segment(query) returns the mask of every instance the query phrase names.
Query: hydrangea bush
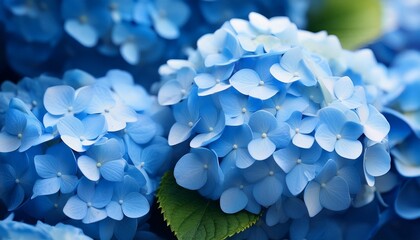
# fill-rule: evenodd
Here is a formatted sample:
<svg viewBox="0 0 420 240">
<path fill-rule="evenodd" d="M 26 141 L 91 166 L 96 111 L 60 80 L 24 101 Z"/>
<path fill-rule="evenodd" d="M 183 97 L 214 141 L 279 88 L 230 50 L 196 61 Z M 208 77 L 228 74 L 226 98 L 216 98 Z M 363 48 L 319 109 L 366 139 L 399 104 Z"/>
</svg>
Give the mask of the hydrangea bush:
<svg viewBox="0 0 420 240">
<path fill-rule="evenodd" d="M 13 211 L 25 219 L 39 219 L 51 224 L 65 222 L 83 228 L 92 238 L 110 239 L 114 236 L 119 239 L 132 239 L 147 220 L 149 212 L 160 177 L 171 165 L 172 149 L 167 145 L 165 124 L 168 120 L 168 108 L 157 106 L 156 99 L 148 94 L 143 87 L 135 84 L 131 75 L 126 72 L 118 70 L 110 70 L 105 77 L 96 79 L 87 73 L 77 69 L 65 72 L 62 80 L 44 75 L 35 79 L 25 78 L 16 84 L 7 81 L 2 84 L 0 93 L 1 99 L 0 166 L 0 197 L 9 211 Z"/>
<path fill-rule="evenodd" d="M 204 197 L 219 201 L 223 212 L 231 214 L 244 210 L 255 214 L 264 213 L 262 222 L 253 233 L 264 232 L 268 240 L 271 230 L 278 237 L 288 233 L 291 239 L 315 238 L 325 233 L 326 239 L 337 239 L 347 234 L 342 226 L 354 220 L 353 209 L 346 214 L 340 214 L 348 208 L 365 206 L 372 209 L 372 216 L 362 220 L 368 227 L 361 235 L 368 236 L 376 223 L 378 202 L 374 202 L 375 182 L 382 182 L 391 166 L 388 144 L 389 123 L 380 112 L 378 101 L 381 91 L 372 81 L 376 72 L 386 76 L 383 66 L 378 64 L 369 50 L 354 52 L 343 50 L 338 39 L 323 32 L 313 33 L 300 30 L 285 17 L 267 18 L 257 13 L 249 13 L 249 20 L 233 19 L 227 22 L 214 33 L 204 35 L 197 41 L 197 50 L 191 53 L 188 60 L 170 60 L 160 68 L 163 83 L 158 94 L 159 103 L 166 106 L 172 106 L 175 122 L 170 129 L 168 141 L 171 146 L 186 142 L 191 150 L 179 159 L 174 168 L 176 183 L 185 188 L 198 191 Z"/>
</svg>

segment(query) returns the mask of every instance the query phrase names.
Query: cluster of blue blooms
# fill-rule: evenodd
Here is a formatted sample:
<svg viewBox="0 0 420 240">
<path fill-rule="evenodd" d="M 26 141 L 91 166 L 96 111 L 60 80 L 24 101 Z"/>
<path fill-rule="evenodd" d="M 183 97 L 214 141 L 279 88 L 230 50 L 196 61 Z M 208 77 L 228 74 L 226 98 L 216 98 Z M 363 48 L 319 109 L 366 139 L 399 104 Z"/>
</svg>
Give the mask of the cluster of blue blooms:
<svg viewBox="0 0 420 240">
<path fill-rule="evenodd" d="M 0 134 L 0 199 L 10 212 L 15 212 L 17 217 L 38 219 L 51 224 L 63 222 L 80 227 L 93 238 L 110 239 L 114 236 L 118 239 L 131 239 L 137 234 L 151 234 L 138 232 L 147 220 L 150 207 L 154 199 L 154 193 L 164 172 L 171 167 L 172 150 L 167 143 L 165 124 L 168 120 L 169 109 L 158 105 L 155 98 L 147 94 L 143 87 L 135 84 L 131 75 L 121 70 L 110 70 L 105 77 L 96 79 L 87 73 L 80 70 L 69 70 L 59 79 L 43 75 L 35 79 L 25 78 L 16 84 L 7 81 L 2 84 L 0 95 L 0 122 L 2 127 Z"/>
<path fill-rule="evenodd" d="M 170 130 L 168 140 L 170 146 L 185 142 L 191 150 L 179 159 L 174 168 L 174 175 L 178 185 L 191 190 L 196 190 L 205 197 L 220 201 L 220 208 L 227 213 L 235 213 L 244 210 L 257 214 L 265 209 L 262 222 L 246 233 L 244 238 L 251 238 L 248 234 L 269 237 L 272 231 L 278 239 L 282 232 L 292 239 L 318 239 L 338 239 L 357 230 L 361 236 L 368 237 L 378 220 L 378 201 L 374 201 L 375 192 L 388 191 L 393 187 L 386 183 L 391 165 L 387 136 L 391 126 L 377 107 L 382 92 L 373 82 L 381 76 L 387 77 L 385 68 L 377 63 L 370 49 L 353 52 L 343 50 L 337 38 L 324 32 L 314 33 L 298 30 L 295 24 L 283 17 L 267 18 L 257 13 L 249 13 L 249 20 L 233 19 L 227 22 L 214 33 L 202 36 L 197 43 L 197 50 L 190 53 L 188 60 L 170 60 L 159 69 L 163 79 L 158 95 L 159 104 L 172 107 L 175 121 Z M 356 227 L 354 218 L 360 217 L 354 207 L 371 209 L 372 216 L 364 217 Z"/>
<path fill-rule="evenodd" d="M 420 50 L 420 1 L 414 0 L 401 0 L 397 1 L 391 0 L 382 0 L 383 10 L 383 33 L 381 37 L 372 44 L 370 46 L 379 60 L 387 64 L 391 64 L 394 60 L 396 55 L 406 50 L 413 49 Z"/>
<path fill-rule="evenodd" d="M 304 0 L 293 3 L 289 0 L 273 1 L 262 0 L 254 1 L 218 0 L 214 1 L 202 0 L 198 1 L 188 0 L 101 0 L 93 2 L 82 0 L 6 0 L 0 2 L 0 25 L 4 25 L 7 36 L 5 40 L 7 60 L 13 69 L 22 75 L 34 77 L 46 72 L 52 72 L 59 75 L 65 70 L 75 68 L 83 69 L 97 76 L 102 76 L 108 69 L 118 67 L 132 73 L 137 73 L 153 75 L 157 78 L 156 69 L 168 58 L 184 56 L 184 52 L 195 43 L 198 37 L 205 33 L 212 31 L 222 23 L 227 20 L 234 17 L 245 17 L 251 11 L 259 11 L 271 16 L 276 15 L 289 15 L 295 20 L 305 24 L 305 15 L 310 1 Z M 27 59 L 28 54 L 33 57 Z"/>
</svg>

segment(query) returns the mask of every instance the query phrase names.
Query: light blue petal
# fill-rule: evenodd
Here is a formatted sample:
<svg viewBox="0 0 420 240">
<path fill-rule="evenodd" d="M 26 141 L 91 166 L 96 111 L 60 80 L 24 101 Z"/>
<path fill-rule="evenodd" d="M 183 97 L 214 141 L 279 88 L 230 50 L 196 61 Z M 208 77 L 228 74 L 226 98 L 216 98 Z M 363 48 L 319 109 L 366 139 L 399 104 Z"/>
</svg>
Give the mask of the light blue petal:
<svg viewBox="0 0 420 240">
<path fill-rule="evenodd" d="M 197 190 L 201 188 L 206 184 L 207 180 L 207 171 L 205 168 L 205 164 L 200 160 L 200 156 L 194 153 L 188 153 L 179 160 L 175 166 L 174 171 L 174 176 L 178 184 L 183 187 L 192 190 Z"/>
<path fill-rule="evenodd" d="M 84 126 L 80 120 L 72 116 L 68 116 L 63 118 L 59 121 L 57 125 L 57 129 L 64 143 L 75 151 L 80 152 L 84 151 L 80 138 L 83 134 L 85 130 Z"/>
<path fill-rule="evenodd" d="M 389 154 L 386 149 L 386 145 L 385 147 L 384 145 L 379 143 L 374 145 L 367 148 L 364 155 L 365 166 L 367 173 L 375 177 L 381 176 L 385 174 L 390 170 L 391 166 L 391 159 Z"/>
<path fill-rule="evenodd" d="M 110 138 L 104 142 L 98 143 L 93 146 L 87 151 L 87 155 L 92 158 L 100 162 L 106 162 L 112 160 L 117 160 L 122 158 L 124 153 L 124 150 L 118 140 L 114 138 Z"/>
<path fill-rule="evenodd" d="M 98 36 L 95 30 L 92 26 L 85 24 L 83 24 L 76 20 L 68 20 L 67 22 L 66 20 L 64 27 L 67 33 L 74 38 L 85 47 L 91 47 L 95 46 L 98 40 Z"/>
<path fill-rule="evenodd" d="M 60 171 L 60 160 L 56 159 L 57 158 L 53 156 L 48 154 L 46 155 L 36 155 L 34 158 L 34 162 L 35 168 L 39 176 L 43 178 L 52 178 L 57 176 L 57 172 Z"/>
<path fill-rule="evenodd" d="M 268 132 L 268 138 L 275 144 L 277 148 L 281 148 L 286 147 L 289 143 L 291 138 L 290 135 L 290 127 L 285 123 L 281 122 L 279 123 L 278 123 L 277 127 L 271 131 Z"/>
<path fill-rule="evenodd" d="M 232 86 L 241 93 L 245 95 L 249 95 L 252 90 L 256 87 L 257 87 L 259 83 L 261 80 L 258 74 L 254 70 L 248 69 L 241 69 L 232 76 L 229 81 Z"/>
<path fill-rule="evenodd" d="M 346 209 L 350 206 L 351 198 L 350 198 L 348 186 L 346 182 L 343 178 L 337 176 L 332 178 L 329 182 L 327 182 L 325 187 L 321 187 L 319 199 L 322 206 L 330 210 L 336 211 L 340 211 Z"/>
<path fill-rule="evenodd" d="M 20 132 L 21 134 L 24 132 L 25 128 L 27 125 L 27 115 L 26 115 L 20 111 L 12 108 L 8 108 L 10 109 L 6 112 L 5 121 L 5 126 L 4 130 L 8 133 L 15 136 L 19 134 Z"/>
<path fill-rule="evenodd" d="M 250 154 L 254 159 L 259 160 L 264 160 L 271 156 L 274 152 L 276 150 L 276 146 L 270 139 L 266 138 L 260 138 L 262 137 L 254 139 L 250 142 L 248 146 L 248 150 Z"/>
<path fill-rule="evenodd" d="M 136 43 L 134 42 L 124 42 L 120 47 L 120 53 L 124 60 L 128 62 L 128 63 L 132 65 L 137 65 L 135 64 L 139 63 L 141 57 L 139 49 Z"/>
<path fill-rule="evenodd" d="M 194 127 L 197 123 L 198 122 L 193 123 L 196 124 L 192 126 L 191 127 L 177 122 L 171 127 L 168 138 L 168 144 L 172 146 L 178 144 L 188 139 L 191 135 Z"/>
<path fill-rule="evenodd" d="M 106 124 L 104 116 L 100 115 L 89 115 L 83 119 L 82 122 L 84 127 L 84 131 L 81 136 L 82 136 L 87 139 L 92 140 L 96 139 L 99 136 L 104 133 L 106 128 L 105 124 Z"/>
<path fill-rule="evenodd" d="M 114 201 L 112 201 L 106 206 L 106 210 L 107 216 L 115 220 L 119 221 L 123 219 L 124 215 L 122 211 L 121 205 L 118 203 Z"/>
<path fill-rule="evenodd" d="M 109 181 L 121 181 L 123 180 L 125 165 L 126 167 L 126 161 L 122 159 L 123 160 L 119 160 L 109 161 L 104 164 L 99 168 L 100 172 L 104 179 L 105 179 Z"/>
<path fill-rule="evenodd" d="M 293 137 L 292 141 L 295 146 L 302 148 L 307 149 L 311 148 L 315 140 L 313 136 L 301 134 L 302 133 L 298 133 Z"/>
<path fill-rule="evenodd" d="M 49 113 L 55 115 L 62 115 L 68 113 L 69 111 L 73 111 L 73 105 L 75 98 L 75 91 L 72 87 L 63 85 L 61 86 L 54 86 L 47 89 L 44 95 L 44 106 Z"/>
<path fill-rule="evenodd" d="M 171 105 L 175 104 L 179 102 L 183 99 L 184 95 L 182 92 L 182 89 L 180 83 L 176 80 L 171 80 L 167 82 L 160 88 L 158 95 L 158 100 L 159 104 L 166 106 L 167 105 Z"/>
<path fill-rule="evenodd" d="M 335 160 L 331 159 L 329 159 L 325 164 L 322 169 L 318 174 L 316 177 L 316 181 L 319 183 L 324 183 L 328 182 L 331 178 L 335 177 L 338 173 L 337 172 L 337 163 Z"/>
<path fill-rule="evenodd" d="M 327 125 L 323 124 L 317 128 L 315 135 L 316 142 L 325 150 L 329 152 L 335 151 L 334 150 L 337 139 L 336 135 L 332 133 L 329 129 Z"/>
<path fill-rule="evenodd" d="M 34 185 L 33 190 L 33 194 L 32 198 L 34 198 L 38 196 L 46 195 L 50 195 L 55 193 L 59 191 L 60 187 L 60 179 L 57 177 L 52 177 L 54 178 L 41 179 L 37 180 Z"/>
<path fill-rule="evenodd" d="M 61 193 L 65 194 L 70 193 L 76 189 L 78 182 L 78 178 L 75 176 L 67 175 L 63 175 L 61 176 L 60 189 Z"/>
<path fill-rule="evenodd" d="M 296 47 L 289 50 L 281 57 L 280 62 L 281 67 L 285 69 L 287 71 L 291 73 L 293 73 L 297 71 L 299 67 L 300 62 L 302 61 L 303 56 L 302 51 L 303 50 L 298 47 Z"/>
<path fill-rule="evenodd" d="M 272 176 L 268 176 L 263 180 L 254 185 L 253 194 L 255 198 L 256 201 L 263 206 L 267 207 L 273 204 L 278 201 L 283 191 L 283 187 L 281 183 L 276 177 Z"/>
<path fill-rule="evenodd" d="M 92 181 L 98 181 L 100 177 L 100 173 L 98 168 L 97 165 L 97 161 L 87 156 L 83 155 L 78 158 L 77 163 L 78 167 L 85 177 Z"/>
<path fill-rule="evenodd" d="M 320 193 L 321 187 L 319 183 L 313 181 L 309 183 L 305 189 L 304 196 L 304 201 L 308 211 L 310 217 L 312 217 L 318 214 L 322 209 L 323 208 L 320 202 Z"/>
<path fill-rule="evenodd" d="M 290 172 L 296 165 L 299 158 L 300 158 L 301 152 L 297 147 L 289 146 L 289 147 L 276 151 L 273 155 L 273 157 L 278 166 L 286 173 Z"/>
<path fill-rule="evenodd" d="M 416 180 L 417 179 L 411 179 L 404 184 L 399 193 L 396 199 L 395 204 L 395 210 L 397 214 L 405 219 L 415 219 L 420 217 L 420 202 L 418 201 L 420 194 L 420 189 Z"/>
<path fill-rule="evenodd" d="M 215 78 L 212 74 L 206 73 L 201 73 L 203 74 L 198 74 L 194 79 L 194 81 L 198 87 L 198 88 L 203 89 L 207 89 L 213 87 L 217 83 Z"/>
<path fill-rule="evenodd" d="M 236 161 L 236 166 L 239 168 L 243 169 L 247 168 L 252 165 L 255 161 L 249 153 L 247 149 L 246 148 L 244 149 L 240 148 L 231 152 L 226 158 L 234 158 Z"/>
<path fill-rule="evenodd" d="M 20 147 L 21 143 L 21 138 L 20 140 L 17 136 L 8 134 L 7 132 L 0 132 L 0 152 L 4 152 L 3 153 L 7 152 L 11 152 L 16 150 Z"/>
<path fill-rule="evenodd" d="M 351 122 L 347 122 L 344 124 L 340 134 L 343 138 L 351 140 L 355 140 L 359 138 L 363 133 L 363 126 L 357 123 L 353 122 L 349 121 Z"/>
<path fill-rule="evenodd" d="M 314 168 L 312 166 L 308 167 L 304 167 L 303 164 L 297 164 L 286 176 L 286 183 L 291 194 L 295 196 L 302 192 L 305 188 L 308 182 L 314 179 L 315 175 L 314 171 L 309 171 L 310 167 Z"/>
<path fill-rule="evenodd" d="M 266 111 L 262 110 L 261 110 L 252 114 L 249 120 L 248 124 L 254 133 L 254 134 L 258 134 L 260 135 L 263 133 L 269 134 L 269 131 L 274 130 L 277 126 L 277 121 L 275 117 L 270 113 Z M 262 136 L 260 136 L 254 136 L 254 138 L 258 138 Z"/>
<path fill-rule="evenodd" d="M 23 152 L 34 146 L 38 145 L 42 143 L 42 141 L 46 141 L 52 139 L 45 135 L 45 138 L 41 137 L 42 132 L 41 127 L 40 125 L 36 124 L 28 124 L 25 129 L 25 130 L 22 135 L 24 135 L 23 136 L 20 148 L 19 147 L 19 152 Z"/>
<path fill-rule="evenodd" d="M 346 118 L 344 114 L 339 110 L 335 108 L 331 107 L 326 107 L 328 108 L 324 108 L 319 111 L 320 124 L 325 124 L 333 134 L 339 134 L 342 129 L 342 128 L 346 121 Z"/>
<path fill-rule="evenodd" d="M 361 154 L 363 150 L 363 148 L 361 142 L 357 140 L 353 140 L 341 139 L 337 141 L 335 146 L 335 150 L 339 156 L 349 159 L 357 159 Z"/>
<path fill-rule="evenodd" d="M 219 83 L 215 85 L 215 86 L 205 90 L 201 90 L 201 88 L 198 92 L 198 96 L 206 96 L 211 95 L 216 93 L 221 92 L 231 87 L 231 85 L 223 83 Z"/>
<path fill-rule="evenodd" d="M 348 77 L 347 76 L 339 79 L 334 83 L 334 92 L 336 96 L 339 100 L 345 100 L 349 98 L 353 95 L 354 91 L 354 86 L 352 80 Z"/>
<path fill-rule="evenodd" d="M 85 202 L 81 201 L 79 197 L 75 196 L 73 196 L 68 200 L 63 209 L 64 214 L 68 217 L 75 220 L 81 220 L 86 216 L 87 212 L 87 206 Z"/>
<path fill-rule="evenodd" d="M 230 214 L 239 212 L 245 208 L 248 202 L 248 199 L 246 195 L 243 191 L 238 188 L 230 188 L 225 191 L 222 194 L 220 198 L 220 206 L 223 212 Z"/>
<path fill-rule="evenodd" d="M 166 39 L 174 39 L 178 38 L 180 33 L 178 27 L 171 22 L 170 20 L 164 18 L 160 18 L 155 21 L 154 22 L 154 26 L 157 33 L 162 37 Z"/>
<path fill-rule="evenodd" d="M 277 64 L 272 65 L 271 69 L 270 67 L 270 72 L 274 78 L 284 83 L 292 83 L 300 79 L 291 73 L 283 69 L 280 65 L 281 64 L 275 63 Z"/>
<path fill-rule="evenodd" d="M 48 113 L 46 113 L 43 118 L 43 123 L 46 128 L 55 126 L 60 120 L 61 120 L 62 116 L 58 116 L 52 115 Z"/>
<path fill-rule="evenodd" d="M 98 209 L 94 207 L 89 207 L 88 209 L 87 207 L 86 215 L 82 220 L 83 223 L 86 224 L 94 223 L 102 220 L 106 218 L 107 216 L 106 210 L 104 209 Z"/>
<path fill-rule="evenodd" d="M 363 125 L 364 129 L 364 133 L 367 137 L 373 141 L 375 141 L 379 142 L 383 140 L 390 131 L 390 125 L 387 120 L 376 108 L 371 105 L 369 105 L 369 116 L 367 120 Z"/>
<path fill-rule="evenodd" d="M 137 218 L 141 217 L 145 215 L 149 212 L 150 208 L 149 203 L 145 197 L 141 194 L 137 192 L 133 192 L 126 195 L 123 200 L 122 209 L 124 213 L 124 215 L 130 218 Z"/>
<path fill-rule="evenodd" d="M 156 123 L 149 117 L 145 115 L 138 115 L 138 121 L 136 122 L 127 124 L 126 130 L 125 130 L 134 141 L 139 144 L 143 144 L 148 142 L 155 136 L 157 129 Z"/>
</svg>

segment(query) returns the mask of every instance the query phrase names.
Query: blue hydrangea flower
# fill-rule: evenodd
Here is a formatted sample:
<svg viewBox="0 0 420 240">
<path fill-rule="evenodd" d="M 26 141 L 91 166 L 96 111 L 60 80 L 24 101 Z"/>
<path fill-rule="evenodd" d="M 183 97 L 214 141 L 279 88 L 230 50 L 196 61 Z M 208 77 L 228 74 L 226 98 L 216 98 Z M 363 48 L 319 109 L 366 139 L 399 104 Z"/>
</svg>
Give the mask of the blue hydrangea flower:
<svg viewBox="0 0 420 240">
<path fill-rule="evenodd" d="M 48 195 L 53 194 L 59 191 L 64 194 L 72 192 L 76 187 L 78 182 L 78 177 L 76 176 L 77 170 L 76 160 L 72 151 L 64 145 L 55 145 L 48 149 L 45 155 L 39 155 L 35 156 L 34 161 L 35 168 L 37 173 L 42 179 L 37 180 L 34 185 L 32 198 L 42 195 Z"/>
</svg>

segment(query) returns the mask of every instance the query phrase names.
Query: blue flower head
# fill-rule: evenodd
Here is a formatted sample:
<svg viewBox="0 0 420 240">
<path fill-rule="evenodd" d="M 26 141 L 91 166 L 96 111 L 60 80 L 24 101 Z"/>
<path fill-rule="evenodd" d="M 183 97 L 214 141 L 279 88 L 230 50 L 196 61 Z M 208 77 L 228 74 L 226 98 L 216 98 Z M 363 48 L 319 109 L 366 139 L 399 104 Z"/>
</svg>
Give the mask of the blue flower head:
<svg viewBox="0 0 420 240">
<path fill-rule="evenodd" d="M 372 202 L 373 198 L 361 199 L 365 189 L 375 187 L 376 182 L 390 170 L 390 156 L 387 137 L 391 126 L 378 108 L 383 88 L 371 81 L 371 76 L 363 66 L 352 61 L 352 56 L 365 53 L 355 53 L 343 50 L 337 38 L 321 32 L 316 34 L 300 30 L 286 18 L 276 17 L 269 19 L 257 13 L 249 13 L 249 20 L 231 19 L 215 32 L 202 36 L 197 43 L 197 50 L 191 53 L 189 60 L 170 60 L 161 67 L 162 83 L 158 96 L 161 104 L 172 107 L 175 121 L 169 132 L 169 145 L 176 145 L 186 141 L 192 150 L 180 158 L 176 164 L 174 174 L 178 184 L 190 190 L 198 190 L 203 196 L 213 199 L 219 199 L 221 209 L 227 213 L 236 213 L 244 209 L 255 214 L 267 209 L 265 221 L 271 226 L 283 225 L 286 232 L 297 239 L 303 238 L 303 234 L 318 236 L 322 228 L 312 226 L 325 218 L 324 212 L 340 212 L 349 209 L 353 202 L 363 206 Z M 330 231 L 331 239 L 342 234 L 342 230 L 338 226 Z M 376 61 L 372 61 L 371 65 L 378 68 Z M 383 184 L 392 188 L 395 184 Z M 337 221 L 329 218 L 325 221 Z"/>
<path fill-rule="evenodd" d="M 91 222 L 103 226 L 86 232 L 92 237 L 113 235 L 120 237 L 134 236 L 138 225 L 146 223 L 152 202 L 161 177 L 171 166 L 172 150 L 166 138 L 167 132 L 161 124 L 169 109 L 158 105 L 156 99 L 148 94 L 143 87 L 135 84 L 133 78 L 129 73 L 119 70 L 110 70 L 106 76 L 98 79 L 87 73 L 80 70 L 72 70 L 64 73 L 63 80 L 44 76 L 35 80 L 26 78 L 16 84 L 8 82 L 3 84 L 0 94 L 2 98 L 1 107 L 4 113 L 1 117 L 0 148 L 0 199 L 2 206 L 6 206 L 8 211 L 19 211 L 19 215 L 25 216 L 22 220 L 39 219 L 49 223 L 68 222 L 86 230 Z M 202 190 L 209 194 L 213 192 L 215 186 L 221 185 L 221 179 L 209 180 L 208 187 Z M 221 133 L 224 126 L 224 119 L 217 120 L 223 123 L 217 131 Z M 206 114 L 207 119 L 212 119 L 213 114 Z M 41 223 L 39 229 L 49 229 Z M 218 177 L 223 178 L 221 170 Z M 125 225 L 130 226 L 127 231 Z M 75 230 L 72 234 L 79 234 Z"/>
</svg>

